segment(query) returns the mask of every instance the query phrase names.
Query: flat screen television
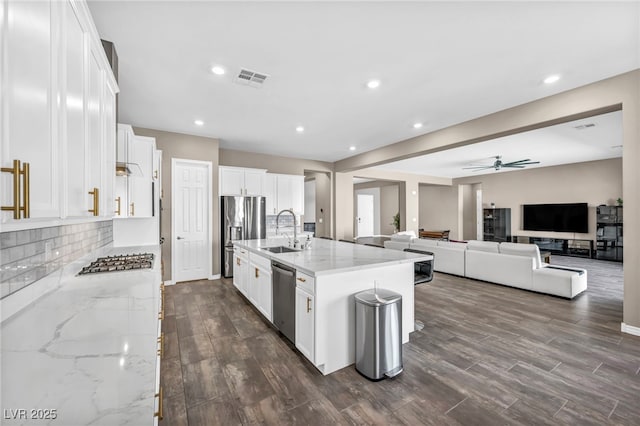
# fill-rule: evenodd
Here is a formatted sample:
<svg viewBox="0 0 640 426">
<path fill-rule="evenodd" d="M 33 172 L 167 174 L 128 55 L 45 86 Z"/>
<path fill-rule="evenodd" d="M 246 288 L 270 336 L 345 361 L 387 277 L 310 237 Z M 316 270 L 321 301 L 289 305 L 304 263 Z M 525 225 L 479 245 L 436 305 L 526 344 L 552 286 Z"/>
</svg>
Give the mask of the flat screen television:
<svg viewBox="0 0 640 426">
<path fill-rule="evenodd" d="M 571 204 L 527 204 L 523 205 L 523 230 L 565 232 L 588 233 L 588 203 L 573 203 Z"/>
</svg>

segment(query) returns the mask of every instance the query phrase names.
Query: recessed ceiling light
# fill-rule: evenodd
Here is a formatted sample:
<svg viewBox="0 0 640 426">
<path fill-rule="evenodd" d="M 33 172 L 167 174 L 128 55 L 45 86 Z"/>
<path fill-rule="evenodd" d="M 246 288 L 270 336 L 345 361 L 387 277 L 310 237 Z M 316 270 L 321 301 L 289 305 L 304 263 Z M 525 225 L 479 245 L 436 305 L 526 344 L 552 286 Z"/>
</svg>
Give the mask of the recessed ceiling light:
<svg viewBox="0 0 640 426">
<path fill-rule="evenodd" d="M 367 87 L 371 89 L 374 89 L 379 87 L 380 85 L 380 81 L 378 80 L 371 80 L 367 82 Z"/>
<path fill-rule="evenodd" d="M 350 146 L 349 149 L 351 151 L 355 151 L 356 149 L 356 147 L 354 146 Z"/>
<path fill-rule="evenodd" d="M 558 75 L 551 75 L 549 76 L 542 81 L 546 84 L 551 84 L 557 82 L 560 78 L 560 76 Z"/>
<path fill-rule="evenodd" d="M 419 122 L 414 124 L 413 123 L 413 127 L 416 129 L 420 129 L 419 128 L 423 127 L 423 124 Z"/>
<path fill-rule="evenodd" d="M 305 131 L 303 130 L 305 130 L 303 126 L 297 126 L 296 128 L 296 132 L 301 133 Z"/>
<path fill-rule="evenodd" d="M 220 66 L 215 66 L 211 68 L 212 73 L 217 75 L 221 75 L 225 74 L 225 69 Z"/>
<path fill-rule="evenodd" d="M 196 120 L 195 119 L 194 124 L 198 126 L 203 126 L 204 124 L 205 123 L 201 120 Z"/>
</svg>

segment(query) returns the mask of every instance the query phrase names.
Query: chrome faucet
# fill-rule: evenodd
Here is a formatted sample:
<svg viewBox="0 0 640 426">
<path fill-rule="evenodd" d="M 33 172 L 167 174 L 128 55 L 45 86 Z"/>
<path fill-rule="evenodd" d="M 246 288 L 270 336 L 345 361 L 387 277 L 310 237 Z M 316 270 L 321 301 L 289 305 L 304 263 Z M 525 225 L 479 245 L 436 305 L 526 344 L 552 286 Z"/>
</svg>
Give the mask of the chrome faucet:
<svg viewBox="0 0 640 426">
<path fill-rule="evenodd" d="M 276 235 L 278 235 L 279 225 L 279 218 L 281 214 L 286 212 L 290 213 L 293 217 L 294 227 L 294 234 L 293 247 L 296 248 L 299 243 L 298 239 L 297 238 L 297 229 L 296 218 L 295 214 L 292 209 L 283 209 L 277 214 L 276 221 Z"/>
</svg>

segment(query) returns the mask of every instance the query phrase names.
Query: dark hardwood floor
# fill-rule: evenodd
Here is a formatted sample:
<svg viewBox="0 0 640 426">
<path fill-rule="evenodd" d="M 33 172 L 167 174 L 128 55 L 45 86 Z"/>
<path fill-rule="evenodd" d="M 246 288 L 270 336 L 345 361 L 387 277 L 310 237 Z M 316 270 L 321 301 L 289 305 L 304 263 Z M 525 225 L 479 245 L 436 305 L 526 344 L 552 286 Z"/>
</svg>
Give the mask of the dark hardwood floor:
<svg viewBox="0 0 640 426">
<path fill-rule="evenodd" d="M 472 425 L 533 424 L 563 425 L 640 424 L 640 338 L 619 332 L 622 319 L 622 265 L 618 263 L 553 256 L 551 263 L 585 267 L 589 274 L 589 290 L 572 301 L 438 273 L 432 282 L 416 286 L 416 319 L 424 323 L 424 329 L 412 333 L 410 343 L 404 345 L 404 372 L 395 379 L 371 382 L 359 375 L 352 366 L 325 377 L 279 336 L 235 289 L 230 280 L 189 282 L 166 287 L 165 346 L 161 380 L 164 391 L 164 425 L 226 425 L 243 424 L 304 425 L 341 424 Z"/>
</svg>

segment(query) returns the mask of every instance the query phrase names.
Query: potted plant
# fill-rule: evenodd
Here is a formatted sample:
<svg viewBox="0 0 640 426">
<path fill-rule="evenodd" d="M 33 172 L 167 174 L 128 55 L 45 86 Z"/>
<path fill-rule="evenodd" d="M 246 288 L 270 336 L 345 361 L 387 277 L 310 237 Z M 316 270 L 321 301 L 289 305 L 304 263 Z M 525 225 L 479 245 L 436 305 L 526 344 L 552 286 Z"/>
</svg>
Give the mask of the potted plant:
<svg viewBox="0 0 640 426">
<path fill-rule="evenodd" d="M 616 201 L 618 206 L 622 207 L 623 203 L 623 199 L 621 198 L 617 198 L 617 200 Z"/>
<path fill-rule="evenodd" d="M 391 224 L 394 226 L 394 231 L 395 233 L 399 232 L 400 228 L 400 216 L 399 212 L 395 215 L 393 216 L 393 220 Z"/>
</svg>

